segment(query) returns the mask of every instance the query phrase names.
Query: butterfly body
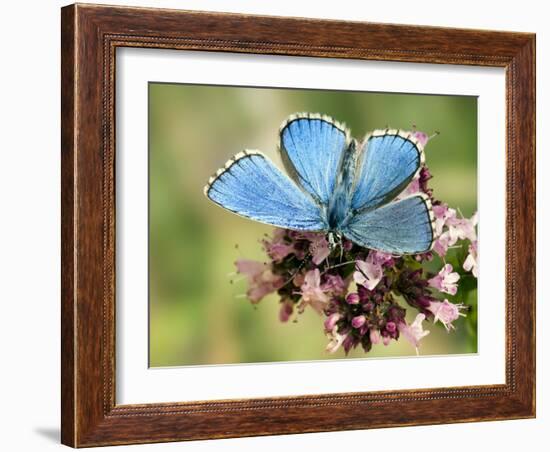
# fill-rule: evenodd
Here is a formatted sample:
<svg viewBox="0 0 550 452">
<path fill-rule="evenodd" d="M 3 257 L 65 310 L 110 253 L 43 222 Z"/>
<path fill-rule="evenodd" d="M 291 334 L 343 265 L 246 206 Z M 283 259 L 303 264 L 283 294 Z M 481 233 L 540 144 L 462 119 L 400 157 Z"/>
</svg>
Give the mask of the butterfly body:
<svg viewBox="0 0 550 452">
<path fill-rule="evenodd" d="M 395 199 L 418 172 L 423 161 L 423 151 L 420 144 L 408 133 L 397 130 L 376 130 L 359 145 L 344 126 L 328 117 L 315 114 L 304 113 L 291 116 L 281 127 L 279 152 L 290 179 L 259 151 L 244 151 L 238 154 L 213 176 L 205 188 L 206 196 L 219 205 L 242 216 L 275 226 L 302 231 L 323 231 L 337 243 L 343 236 L 364 247 L 399 254 L 419 253 L 429 250 L 433 242 L 433 215 L 429 199 L 423 194 L 395 201 Z"/>
<path fill-rule="evenodd" d="M 353 185 L 355 172 L 357 153 L 357 144 L 355 140 L 351 140 L 350 144 L 344 154 L 341 162 L 339 175 L 335 187 L 334 192 L 330 199 L 327 209 L 327 222 L 331 230 L 340 231 L 345 222 L 353 215 L 352 202 Z"/>
</svg>

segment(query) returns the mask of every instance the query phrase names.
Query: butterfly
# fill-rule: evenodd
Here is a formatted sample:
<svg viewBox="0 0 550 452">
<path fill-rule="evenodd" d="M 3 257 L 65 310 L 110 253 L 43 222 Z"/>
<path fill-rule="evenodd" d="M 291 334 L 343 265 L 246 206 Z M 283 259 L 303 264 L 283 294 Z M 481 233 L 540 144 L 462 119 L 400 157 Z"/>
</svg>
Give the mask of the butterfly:
<svg viewBox="0 0 550 452">
<path fill-rule="evenodd" d="M 291 116 L 283 122 L 279 132 L 279 152 L 288 176 L 259 151 L 245 150 L 237 154 L 211 177 L 203 192 L 210 200 L 231 212 L 256 221 L 291 230 L 325 232 L 332 243 L 343 237 L 363 247 L 394 254 L 415 254 L 430 251 L 434 240 L 434 216 L 429 198 L 422 193 L 396 200 L 419 171 L 424 161 L 423 146 L 410 132 L 389 129 L 372 131 L 361 143 L 351 137 L 350 131 L 342 124 L 325 115 L 309 113 L 298 113 Z"/>
</svg>

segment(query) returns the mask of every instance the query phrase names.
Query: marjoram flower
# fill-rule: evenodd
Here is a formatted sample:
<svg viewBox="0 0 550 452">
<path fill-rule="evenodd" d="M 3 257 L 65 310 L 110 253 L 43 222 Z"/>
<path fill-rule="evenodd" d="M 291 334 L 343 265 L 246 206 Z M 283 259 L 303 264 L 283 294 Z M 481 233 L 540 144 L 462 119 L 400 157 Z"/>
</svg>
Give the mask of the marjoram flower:
<svg viewBox="0 0 550 452">
<path fill-rule="evenodd" d="M 327 333 L 327 336 L 330 340 L 326 347 L 326 351 L 330 353 L 335 353 L 340 347 L 344 341 L 347 337 L 347 335 L 343 335 L 339 334 L 337 326 L 335 326 L 331 331 Z"/>
<path fill-rule="evenodd" d="M 262 242 L 267 253 L 270 258 L 275 262 L 280 262 L 286 257 L 290 254 L 294 253 L 295 251 L 293 243 L 287 239 L 286 235 L 286 231 L 284 229 L 276 228 L 273 233 L 272 241 L 265 239 Z"/>
<path fill-rule="evenodd" d="M 367 354 L 375 344 L 388 345 L 402 337 L 412 344 L 418 354 L 421 340 L 430 332 L 423 329 L 423 321 L 429 319 L 441 323 L 448 332 L 455 328 L 455 323 L 467 306 L 434 296 L 437 291 L 456 296 L 461 277 L 448 262 L 456 256 L 447 256 L 450 249 L 468 247 L 468 254 L 461 266 L 477 278 L 478 270 L 477 213 L 470 218 L 463 218 L 460 212 L 433 197 L 433 190 L 427 185 L 432 177 L 428 167 L 424 163 L 407 186 L 395 199 L 402 199 L 420 193 L 431 198 L 434 217 L 434 241 L 432 249 L 412 255 L 398 255 L 366 248 L 343 237 L 336 246 L 330 246 L 326 233 L 275 228 L 271 236 L 260 240 L 269 259 L 266 263 L 244 259 L 237 260 L 235 264 L 239 273 L 245 275 L 248 281 L 247 295 L 252 303 L 257 303 L 267 294 L 277 292 L 279 299 L 279 321 L 285 322 L 302 313 L 309 306 L 324 318 L 324 331 L 328 338 L 327 352 L 334 353 L 341 349 L 346 354 L 360 346 Z M 431 274 L 425 264 L 437 258 L 438 254 L 444 265 L 437 274 Z M 427 134 L 414 130 L 409 133 L 417 139 L 421 147 L 430 139 Z M 409 324 L 405 317 L 412 309 L 414 321 Z M 401 305 L 403 299 L 408 304 L 407 308 Z"/>
<path fill-rule="evenodd" d="M 363 286 L 370 290 L 373 290 L 381 280 L 383 275 L 383 267 L 385 264 L 393 262 L 391 254 L 375 251 L 370 251 L 366 260 L 356 260 L 355 264 L 356 266 L 356 270 L 353 275 L 353 278 L 356 284 Z"/>
<path fill-rule="evenodd" d="M 453 268 L 451 264 L 446 264 L 440 271 L 436 276 L 428 280 L 428 284 L 432 287 L 440 291 L 453 295 L 457 294 L 458 284 L 460 276 L 457 272 L 453 272 Z"/>
<path fill-rule="evenodd" d="M 248 297 L 252 303 L 257 303 L 266 295 L 279 289 L 284 282 L 282 277 L 273 273 L 270 265 L 268 265 L 258 261 L 243 259 L 238 259 L 235 264 L 239 273 L 246 275 L 249 284 L 249 288 L 247 292 Z"/>
<path fill-rule="evenodd" d="M 465 316 L 465 314 L 461 313 L 460 314 L 460 310 L 465 308 L 465 306 L 461 304 L 453 304 L 446 299 L 443 301 L 435 301 L 431 303 L 428 309 L 434 314 L 434 323 L 440 321 L 445 327 L 447 331 L 454 329 L 452 322 L 458 319 L 459 316 Z"/>
<path fill-rule="evenodd" d="M 478 267 L 477 244 L 477 240 L 470 242 L 469 249 L 469 253 L 463 264 L 463 268 L 467 271 L 471 271 L 474 277 L 478 278 Z"/>
<path fill-rule="evenodd" d="M 431 331 L 423 330 L 422 323 L 426 317 L 424 314 L 420 313 L 416 317 L 414 321 L 409 325 L 404 321 L 398 325 L 399 330 L 404 337 L 415 347 L 417 355 L 419 353 L 418 348 L 419 350 L 420 341 L 423 337 L 427 336 Z"/>
<path fill-rule="evenodd" d="M 301 286 L 301 293 L 302 297 L 301 310 L 305 309 L 305 306 L 309 305 L 319 313 L 322 313 L 329 301 L 329 298 L 325 290 L 321 287 L 321 277 L 319 269 L 315 268 L 316 269 L 308 271 L 305 275 L 304 282 Z"/>
</svg>

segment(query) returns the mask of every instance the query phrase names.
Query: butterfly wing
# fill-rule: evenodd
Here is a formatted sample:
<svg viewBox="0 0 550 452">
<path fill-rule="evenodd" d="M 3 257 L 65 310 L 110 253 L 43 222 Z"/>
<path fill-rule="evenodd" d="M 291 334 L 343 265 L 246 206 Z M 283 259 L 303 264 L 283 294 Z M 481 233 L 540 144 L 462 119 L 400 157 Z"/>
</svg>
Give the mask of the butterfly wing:
<svg viewBox="0 0 550 452">
<path fill-rule="evenodd" d="M 352 210 L 368 210 L 392 201 L 395 197 L 405 189 L 420 168 L 424 160 L 423 147 L 410 133 L 398 130 L 377 130 L 365 139 L 355 174 L 355 186 L 351 203 Z"/>
<path fill-rule="evenodd" d="M 204 191 L 207 197 L 217 204 L 232 212 L 247 218 L 275 226 L 297 230 L 314 231 L 326 230 L 326 226 L 321 216 L 321 209 L 308 194 L 304 192 L 286 176 L 268 159 L 262 154 L 256 151 L 243 151 L 227 162 L 210 180 Z"/>
<path fill-rule="evenodd" d="M 343 235 L 357 244 L 364 247 L 381 251 L 399 254 L 413 254 L 422 253 L 430 250 L 434 239 L 434 219 L 429 198 L 424 195 L 417 195 L 382 206 L 378 208 L 357 213 L 341 230 Z"/>
<path fill-rule="evenodd" d="M 281 125 L 279 151 L 286 170 L 293 180 L 316 200 L 320 204 L 327 205 L 334 190 L 342 156 L 350 141 L 349 131 L 341 124 L 326 116 L 308 113 L 300 113 L 290 117 Z"/>
</svg>

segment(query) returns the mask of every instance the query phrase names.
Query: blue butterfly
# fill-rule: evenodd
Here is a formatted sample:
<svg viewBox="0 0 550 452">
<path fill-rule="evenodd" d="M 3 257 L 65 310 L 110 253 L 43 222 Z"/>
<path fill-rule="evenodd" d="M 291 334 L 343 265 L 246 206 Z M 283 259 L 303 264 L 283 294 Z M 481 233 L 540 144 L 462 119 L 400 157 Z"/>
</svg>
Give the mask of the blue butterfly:
<svg viewBox="0 0 550 452">
<path fill-rule="evenodd" d="M 212 176 L 204 190 L 207 197 L 215 203 L 234 213 L 250 219 L 278 227 L 301 231 L 322 231 L 328 234 L 331 244 L 342 236 L 363 247 L 396 254 L 414 254 L 430 251 L 434 238 L 434 218 L 429 198 L 422 194 L 395 200 L 419 171 L 424 160 L 422 145 L 409 133 L 399 130 L 375 130 L 360 143 L 351 137 L 348 129 L 331 118 L 320 114 L 300 113 L 289 117 L 280 128 L 279 152 L 290 179 L 259 151 L 246 150 L 237 154 Z"/>
</svg>

